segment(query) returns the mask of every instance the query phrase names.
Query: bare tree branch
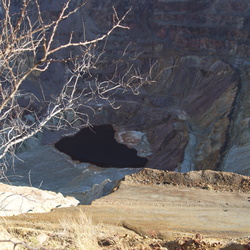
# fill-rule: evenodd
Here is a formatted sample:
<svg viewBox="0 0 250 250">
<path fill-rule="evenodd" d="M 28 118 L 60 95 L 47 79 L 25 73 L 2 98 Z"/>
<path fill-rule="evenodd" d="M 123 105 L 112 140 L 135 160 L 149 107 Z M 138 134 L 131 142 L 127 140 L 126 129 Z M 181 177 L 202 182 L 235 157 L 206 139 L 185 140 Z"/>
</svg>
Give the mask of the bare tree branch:
<svg viewBox="0 0 250 250">
<path fill-rule="evenodd" d="M 115 29 L 129 29 L 123 23 L 130 11 L 130 8 L 121 18 L 113 7 L 113 26 L 104 34 L 94 39 L 75 42 L 70 34 L 67 43 L 59 44 L 56 42 L 58 30 L 63 21 L 67 19 L 81 9 L 88 1 L 83 1 L 77 6 L 72 8 L 74 0 L 67 0 L 55 20 L 44 20 L 38 0 L 22 0 L 22 6 L 19 13 L 12 13 L 12 4 L 10 0 L 0 0 L 4 11 L 4 15 L 0 22 L 0 142 L 1 177 L 5 177 L 5 172 L 9 165 L 9 158 L 15 158 L 15 146 L 46 128 L 59 130 L 64 126 L 72 126 L 76 120 L 81 120 L 83 124 L 90 125 L 88 113 L 82 110 L 88 109 L 94 111 L 90 103 L 98 99 L 107 101 L 111 106 L 115 108 L 113 99 L 111 98 L 118 89 L 129 90 L 135 94 L 139 94 L 139 88 L 143 83 L 153 83 L 151 71 L 146 75 L 142 76 L 141 70 L 133 65 L 128 66 L 125 73 L 121 76 L 117 66 L 113 75 L 100 82 L 98 78 L 93 79 L 91 71 L 97 69 L 101 54 L 95 51 L 96 46 L 99 42 L 104 41 L 108 38 Z M 19 103 L 19 99 L 24 96 L 28 96 L 28 93 L 21 91 L 20 87 L 25 81 L 29 77 L 35 72 L 42 72 L 47 70 L 50 64 L 57 62 L 65 63 L 66 71 L 65 81 L 59 94 L 46 101 L 44 93 L 42 101 L 30 95 L 30 103 L 24 106 Z M 43 106 L 41 111 L 31 109 L 34 100 L 41 102 Z M 64 115 L 66 111 L 74 113 L 74 121 L 68 121 Z M 84 86 L 80 92 L 78 86 L 79 82 L 84 82 Z M 77 48 L 77 54 L 70 53 L 71 48 Z M 125 57 L 126 53 L 125 51 L 121 57 Z M 36 18 L 34 18 L 34 11 L 35 10 Z"/>
</svg>

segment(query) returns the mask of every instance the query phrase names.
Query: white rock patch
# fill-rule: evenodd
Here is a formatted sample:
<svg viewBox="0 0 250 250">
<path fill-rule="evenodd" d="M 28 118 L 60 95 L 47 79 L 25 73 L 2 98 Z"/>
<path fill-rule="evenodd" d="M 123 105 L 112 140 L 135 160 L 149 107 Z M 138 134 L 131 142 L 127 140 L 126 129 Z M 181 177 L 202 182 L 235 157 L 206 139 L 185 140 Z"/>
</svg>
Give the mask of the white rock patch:
<svg viewBox="0 0 250 250">
<path fill-rule="evenodd" d="M 72 197 L 64 197 L 61 193 L 57 193 L 49 191 L 40 190 L 36 188 L 31 187 L 15 186 L 7 185 L 0 182 L 0 216 L 11 216 L 26 213 L 37 213 L 48 212 L 57 207 L 66 207 L 75 206 L 79 204 L 78 200 Z"/>
<path fill-rule="evenodd" d="M 115 128 L 116 132 L 115 133 L 115 138 L 118 143 L 125 144 L 127 147 L 136 149 L 137 151 L 137 155 L 141 157 L 145 157 L 151 154 L 152 154 L 150 150 L 150 145 L 148 141 L 145 133 L 138 131 L 125 131 L 121 129 L 117 128 Z"/>
</svg>

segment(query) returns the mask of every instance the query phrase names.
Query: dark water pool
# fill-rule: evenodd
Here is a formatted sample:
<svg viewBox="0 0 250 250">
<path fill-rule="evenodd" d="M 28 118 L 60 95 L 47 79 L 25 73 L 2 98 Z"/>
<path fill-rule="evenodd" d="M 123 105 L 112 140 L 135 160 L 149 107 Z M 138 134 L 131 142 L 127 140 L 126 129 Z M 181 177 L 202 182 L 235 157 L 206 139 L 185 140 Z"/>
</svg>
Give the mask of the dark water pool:
<svg viewBox="0 0 250 250">
<path fill-rule="evenodd" d="M 147 162 L 147 159 L 142 157 L 138 157 L 135 149 L 129 149 L 126 145 L 120 144 L 114 139 L 115 131 L 111 125 L 103 125 L 99 126 L 96 126 L 92 128 L 85 128 L 83 129 L 75 135 L 70 137 L 65 137 L 55 144 L 55 146 L 58 150 L 67 154 L 74 160 L 82 162 L 87 162 L 101 167 L 130 168 L 140 168 L 145 166 Z"/>
</svg>

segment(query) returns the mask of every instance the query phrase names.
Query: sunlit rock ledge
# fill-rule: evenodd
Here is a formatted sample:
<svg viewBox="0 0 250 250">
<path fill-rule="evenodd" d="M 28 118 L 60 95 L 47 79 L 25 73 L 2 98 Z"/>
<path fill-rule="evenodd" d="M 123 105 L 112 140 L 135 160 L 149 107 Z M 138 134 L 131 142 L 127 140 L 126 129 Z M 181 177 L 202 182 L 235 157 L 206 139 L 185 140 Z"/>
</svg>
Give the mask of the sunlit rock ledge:
<svg viewBox="0 0 250 250">
<path fill-rule="evenodd" d="M 28 187 L 14 186 L 0 183 L 0 216 L 9 216 L 27 213 L 39 213 L 48 212 L 55 208 L 60 207 L 69 207 L 78 205 L 79 201 L 73 197 L 64 197 L 61 193 L 57 193 L 49 191 L 41 190 L 37 188 L 32 187 Z"/>
</svg>

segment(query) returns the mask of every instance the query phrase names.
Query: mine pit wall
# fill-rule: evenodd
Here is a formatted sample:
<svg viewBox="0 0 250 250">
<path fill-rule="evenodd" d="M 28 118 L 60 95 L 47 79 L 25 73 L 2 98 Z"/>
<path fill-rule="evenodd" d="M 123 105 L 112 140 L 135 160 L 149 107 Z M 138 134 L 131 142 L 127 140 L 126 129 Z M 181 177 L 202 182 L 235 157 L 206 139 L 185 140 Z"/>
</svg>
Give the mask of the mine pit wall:
<svg viewBox="0 0 250 250">
<path fill-rule="evenodd" d="M 158 75 L 156 83 L 142 88 L 139 97 L 127 92 L 125 94 L 117 93 L 116 98 L 118 105 L 122 105 L 120 109 L 114 111 L 104 103 L 101 109 L 96 108 L 97 112 L 91 121 L 93 125 L 110 124 L 121 126 L 128 131 L 132 130 L 145 132 L 152 148 L 147 167 L 181 171 L 209 169 L 232 171 L 249 175 L 250 141 L 249 124 L 250 112 L 249 101 L 250 89 L 249 85 L 250 75 L 249 70 L 250 42 L 249 36 L 250 20 L 249 16 L 250 8 L 249 0 L 203 0 L 199 1 L 183 0 L 125 0 L 90 0 L 85 8 L 68 21 L 58 36 L 58 40 L 65 41 L 72 30 L 72 26 L 78 28 L 74 34 L 78 38 L 93 38 L 101 33 L 105 33 L 112 24 L 112 6 L 115 6 L 119 17 L 132 7 L 131 11 L 127 17 L 125 24 L 131 29 L 114 31 L 113 35 L 108 39 L 105 49 L 108 62 L 98 73 L 104 77 L 112 72 L 109 62 L 119 59 L 127 47 L 127 58 L 140 54 L 136 62 L 142 73 L 148 71 L 150 63 L 158 62 L 153 71 L 154 76 Z M 60 83 L 60 77 L 52 68 L 41 77 L 49 92 L 53 82 Z M 54 0 L 47 3 L 47 9 L 49 14 L 49 4 L 55 7 L 58 0 Z M 82 29 L 82 23 L 86 24 L 84 33 Z M 125 57 L 123 65 L 127 65 Z"/>
<path fill-rule="evenodd" d="M 142 89 L 142 98 L 139 109 L 135 113 L 131 112 L 129 121 L 124 123 L 125 127 L 146 131 L 153 152 L 146 167 L 184 171 L 205 169 L 232 170 L 239 173 L 250 174 L 247 164 L 248 160 L 247 143 L 249 136 L 247 132 L 248 128 L 249 109 L 247 100 L 249 96 L 248 88 L 249 78 L 246 72 L 247 68 L 247 58 L 250 54 L 249 29 L 249 17 L 250 5 L 249 1 L 190 1 L 160 0 L 156 1 L 116 1 L 115 5 L 119 13 L 123 13 L 132 5 L 132 10 L 126 21 L 131 30 L 119 32 L 110 38 L 106 50 L 113 55 L 122 50 L 124 44 L 132 43 L 128 51 L 132 54 L 135 50 L 144 52 L 139 58 L 144 66 L 148 58 L 158 60 L 157 73 L 162 72 L 158 79 L 157 83 Z M 98 19 L 96 15 L 105 17 L 104 13 L 108 13 L 108 2 L 105 6 L 99 7 L 97 13 L 93 7 L 90 17 L 97 20 L 95 24 L 102 26 L 106 21 Z M 234 154 L 239 154 L 240 163 L 237 159 Z M 246 117 L 242 121 L 241 116 Z M 118 113 L 123 111 L 123 107 Z"/>
<path fill-rule="evenodd" d="M 241 69 L 241 87 L 237 96 L 230 125 L 228 137 L 228 144 L 225 150 L 225 156 L 221 162 L 218 170 L 225 171 L 230 171 L 241 174 L 246 175 L 250 175 L 249 165 L 250 159 L 250 134 L 249 130 L 250 126 L 250 89 L 250 72 L 249 65 L 242 65 Z"/>
</svg>

